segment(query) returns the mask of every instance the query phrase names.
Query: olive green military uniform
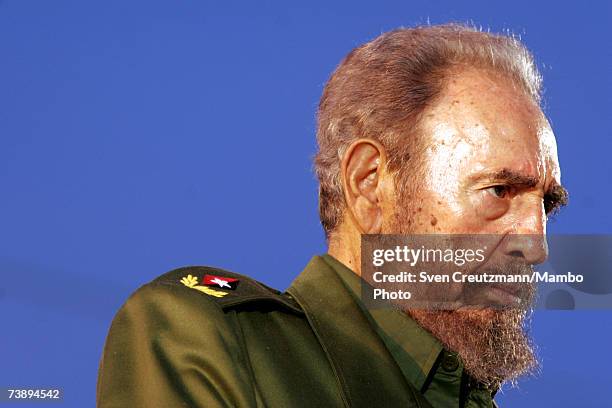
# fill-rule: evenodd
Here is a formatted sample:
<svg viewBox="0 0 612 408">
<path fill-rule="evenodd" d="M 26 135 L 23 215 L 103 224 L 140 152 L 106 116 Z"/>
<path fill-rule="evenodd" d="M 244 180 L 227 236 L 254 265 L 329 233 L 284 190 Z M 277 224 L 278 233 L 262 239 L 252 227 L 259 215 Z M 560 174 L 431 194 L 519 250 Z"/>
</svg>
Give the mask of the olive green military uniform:
<svg viewBox="0 0 612 408">
<path fill-rule="evenodd" d="M 163 275 L 135 292 L 120 310 L 112 323 L 100 365 L 97 402 L 99 408 L 128 407 L 387 407 L 495 407 L 491 392 L 475 384 L 465 375 L 460 359 L 443 349 L 440 343 L 406 315 L 392 308 L 367 310 L 359 298 L 361 279 L 332 256 L 315 256 L 284 294 L 247 277 L 218 269 L 205 267 L 180 268 Z"/>
</svg>

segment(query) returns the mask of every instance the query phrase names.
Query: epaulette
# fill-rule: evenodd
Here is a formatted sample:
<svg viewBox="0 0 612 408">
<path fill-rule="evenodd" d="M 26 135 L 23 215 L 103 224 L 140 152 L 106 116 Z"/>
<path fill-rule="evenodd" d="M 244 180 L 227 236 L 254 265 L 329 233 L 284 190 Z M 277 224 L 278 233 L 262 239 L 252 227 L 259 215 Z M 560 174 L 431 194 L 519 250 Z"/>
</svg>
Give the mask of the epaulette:
<svg viewBox="0 0 612 408">
<path fill-rule="evenodd" d="M 203 266 L 188 266 L 172 270 L 160 276 L 150 283 L 155 284 L 166 284 L 181 286 L 188 290 L 196 290 L 214 301 L 224 310 L 245 305 L 251 305 L 264 304 L 280 306 L 294 313 L 303 314 L 301 307 L 289 294 L 281 292 L 247 276 L 213 267 Z"/>
</svg>

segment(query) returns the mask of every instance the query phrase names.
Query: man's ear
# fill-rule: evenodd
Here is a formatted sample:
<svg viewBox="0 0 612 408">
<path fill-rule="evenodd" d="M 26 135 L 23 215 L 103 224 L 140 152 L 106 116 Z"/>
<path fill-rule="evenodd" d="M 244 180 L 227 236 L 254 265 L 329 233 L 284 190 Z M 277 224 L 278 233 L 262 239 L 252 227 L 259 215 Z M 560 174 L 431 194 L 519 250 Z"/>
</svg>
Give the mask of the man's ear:
<svg viewBox="0 0 612 408">
<path fill-rule="evenodd" d="M 379 142 L 369 139 L 358 139 L 351 144 L 343 156 L 341 163 L 341 168 L 344 192 L 347 209 L 359 231 L 364 234 L 371 234 L 380 233 L 383 217 L 380 200 L 381 194 L 381 177 L 386 160 L 386 153 L 383 146 Z"/>
</svg>

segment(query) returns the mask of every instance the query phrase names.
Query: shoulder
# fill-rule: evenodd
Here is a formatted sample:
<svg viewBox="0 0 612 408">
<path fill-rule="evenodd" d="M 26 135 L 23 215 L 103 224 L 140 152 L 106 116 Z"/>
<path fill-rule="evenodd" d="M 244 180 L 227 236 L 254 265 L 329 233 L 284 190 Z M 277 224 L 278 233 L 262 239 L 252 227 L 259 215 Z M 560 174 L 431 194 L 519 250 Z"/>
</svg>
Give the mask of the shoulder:
<svg viewBox="0 0 612 408">
<path fill-rule="evenodd" d="M 118 310 L 110 326 L 99 367 L 98 386 L 98 406 L 184 406 L 187 400 L 198 406 L 255 406 L 248 361 L 243 325 L 259 326 L 253 323 L 278 320 L 278 313 L 282 313 L 281 322 L 302 311 L 289 297 L 246 276 L 215 268 L 200 266 L 191 266 L 176 269 L 162 275 L 137 289 Z M 252 336 L 268 336 L 267 331 Z"/>
<path fill-rule="evenodd" d="M 142 344 L 155 344 L 156 349 L 167 349 L 172 342 L 185 343 L 205 343 L 211 345 L 235 345 L 230 348 L 235 351 L 239 349 L 236 337 L 240 332 L 236 325 L 241 325 L 235 317 L 237 312 L 246 318 L 260 319 L 275 311 L 289 318 L 297 315 L 300 319 L 305 316 L 300 307 L 290 296 L 246 276 L 216 268 L 204 266 L 190 266 L 172 270 L 160 276 L 133 292 L 116 313 L 110 327 L 105 348 L 107 354 L 109 349 L 115 354 L 127 344 L 138 342 Z M 226 282 L 230 289 L 224 283 L 214 282 L 215 278 Z M 176 350 L 182 347 L 169 347 Z"/>
<path fill-rule="evenodd" d="M 137 297 L 154 297 L 159 296 L 175 304 L 179 304 L 183 302 L 195 302 L 206 307 L 227 311 L 232 309 L 253 310 L 263 309 L 268 310 L 277 310 L 289 313 L 302 314 L 301 308 L 289 294 L 283 293 L 247 276 L 219 268 L 207 266 L 187 266 L 172 270 L 160 276 L 143 286 L 132 295 L 130 299 Z"/>
</svg>

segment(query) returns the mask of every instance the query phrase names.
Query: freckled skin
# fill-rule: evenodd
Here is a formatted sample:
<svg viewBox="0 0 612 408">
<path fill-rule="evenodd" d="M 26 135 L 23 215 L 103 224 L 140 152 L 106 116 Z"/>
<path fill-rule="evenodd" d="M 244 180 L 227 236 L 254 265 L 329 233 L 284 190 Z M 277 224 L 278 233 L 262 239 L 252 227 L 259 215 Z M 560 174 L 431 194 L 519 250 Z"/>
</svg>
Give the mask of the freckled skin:
<svg viewBox="0 0 612 408">
<path fill-rule="evenodd" d="M 424 136 L 428 146 L 423 167 L 423 185 L 418 190 L 418 202 L 425 208 L 435 208 L 436 230 L 447 233 L 536 234 L 546 234 L 546 217 L 544 213 L 542 199 L 545 188 L 554 180 L 560 184 L 560 173 L 554 136 L 548 122 L 537 105 L 519 91 L 506 79 L 482 70 L 462 71 L 450 84 L 437 103 L 430 109 L 423 122 Z M 539 178 L 541 182 L 536 186 L 519 192 L 504 205 L 495 204 L 495 199 L 486 188 L 493 183 L 484 181 L 476 182 L 469 179 L 479 172 L 507 168 Z"/>
<path fill-rule="evenodd" d="M 464 234 L 490 234 L 479 241 L 487 247 L 487 262 L 494 265 L 517 260 L 531 265 L 543 262 L 547 256 L 546 235 L 546 217 L 543 200 L 545 189 L 554 181 L 560 184 L 560 174 L 554 136 L 548 122 L 537 105 L 505 79 L 482 71 L 471 70 L 460 74 L 425 117 L 423 124 L 424 140 L 427 147 L 421 171 L 422 181 L 409 202 L 397 201 L 400 217 L 386 223 L 386 232 Z M 494 189 L 501 181 L 477 176 L 492 173 L 506 169 L 538 179 L 537 185 L 521 188 L 503 198 L 495 196 Z M 454 283 L 447 289 L 459 299 L 462 295 L 463 283 Z M 408 217 L 412 218 L 410 223 L 404 222 Z M 397 231 L 398 224 L 403 226 Z"/>
<path fill-rule="evenodd" d="M 490 248 L 507 256 L 520 254 L 526 263 L 536 264 L 542 262 L 548 253 L 544 240 L 526 242 L 502 239 L 511 234 L 517 234 L 543 237 L 546 232 L 546 217 L 543 201 L 544 192 L 554 183 L 560 184 L 560 172 L 554 135 L 546 118 L 538 106 L 509 80 L 490 71 L 470 68 L 455 72 L 440 96 L 422 115 L 419 156 L 422 163 L 409 183 L 409 197 L 399 197 L 395 188 L 394 177 L 385 166 L 386 157 L 383 147 L 371 140 L 359 139 L 342 159 L 342 167 L 347 211 L 342 223 L 330 239 L 328 252 L 360 273 L 360 234 L 399 233 L 495 234 L 499 242 L 492 242 Z M 483 178 L 483 174 L 490 174 L 503 169 L 523 174 L 538 180 L 536 185 L 521 188 L 502 198 L 495 196 L 499 181 Z"/>
<path fill-rule="evenodd" d="M 502 270 L 514 266 L 525 267 L 543 262 L 547 255 L 545 197 L 547 191 L 549 207 L 554 185 L 560 185 L 560 172 L 554 135 L 547 120 L 537 105 L 509 80 L 495 73 L 472 68 L 451 72 L 451 79 L 440 96 L 423 114 L 418 142 L 409 175 L 400 181 L 388 168 L 385 149 L 376 141 L 365 138 L 353 142 L 342 158 L 341 168 L 346 209 L 342 222 L 330 237 L 328 253 L 361 275 L 361 234 L 478 234 L 478 244 L 487 239 L 482 270 Z M 498 310 L 488 307 L 473 309 L 466 305 L 517 304 L 506 291 L 494 288 L 472 290 L 464 284 L 452 282 L 447 285 L 418 286 L 425 299 L 446 299 L 459 307 L 450 314 L 433 310 L 405 309 L 415 320 L 463 358 L 470 370 L 488 365 L 482 378 L 497 374 L 500 368 L 521 374 L 534 358 L 523 332 L 523 310 Z M 461 270 L 469 274 L 471 265 Z M 475 340 L 482 340 L 481 345 L 475 345 Z"/>
<path fill-rule="evenodd" d="M 437 219 L 432 213 L 431 217 L 430 224 L 435 227 L 437 223 Z"/>
</svg>

